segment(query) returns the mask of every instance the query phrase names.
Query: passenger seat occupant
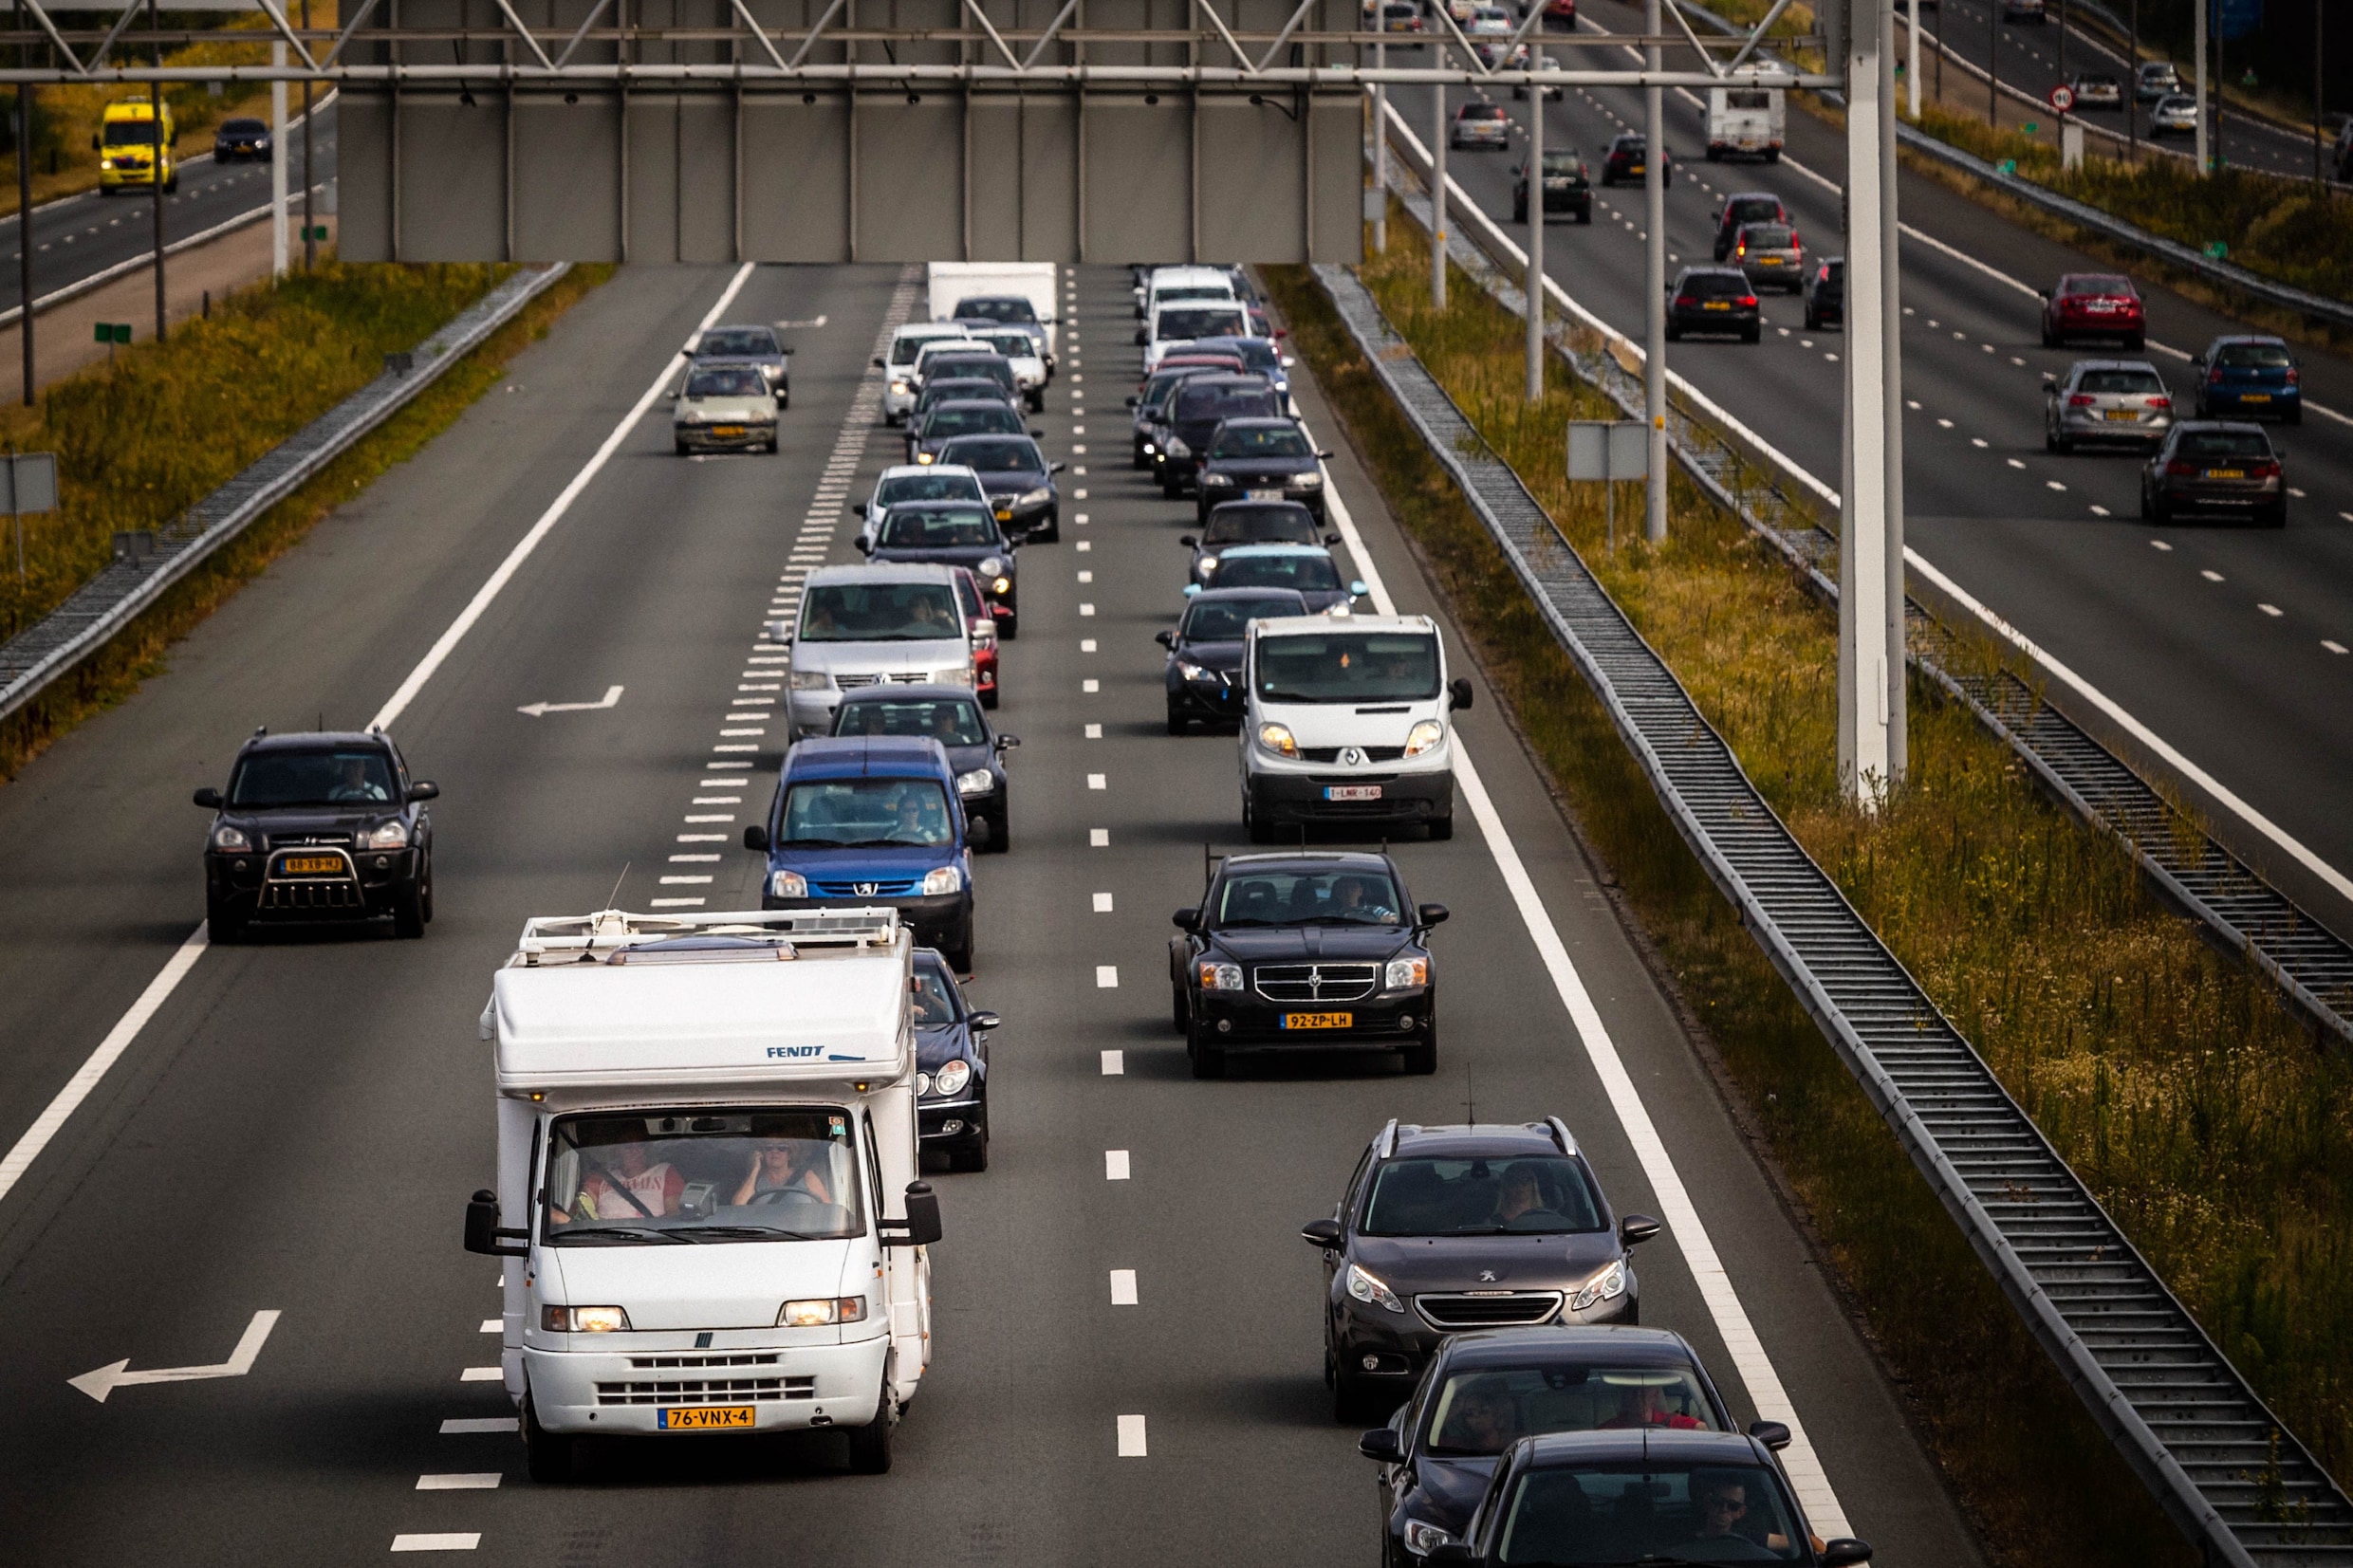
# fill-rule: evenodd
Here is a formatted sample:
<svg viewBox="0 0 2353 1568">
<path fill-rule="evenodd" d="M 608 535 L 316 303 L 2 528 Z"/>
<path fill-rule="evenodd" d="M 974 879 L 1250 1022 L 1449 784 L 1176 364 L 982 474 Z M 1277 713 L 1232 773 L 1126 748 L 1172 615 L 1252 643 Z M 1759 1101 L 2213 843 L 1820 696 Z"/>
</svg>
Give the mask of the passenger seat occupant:
<svg viewBox="0 0 2353 1568">
<path fill-rule="evenodd" d="M 1658 1428 L 1679 1430 L 1706 1430 L 1709 1424 L 1704 1420 L 1676 1409 L 1666 1401 L 1663 1389 L 1658 1384 L 1646 1380 L 1622 1383 L 1616 1390 L 1618 1406 L 1616 1413 L 1598 1423 L 1599 1428 L 1615 1430 Z"/>
<path fill-rule="evenodd" d="M 682 1174 L 669 1162 L 651 1163 L 647 1146 L 637 1141 L 615 1145 L 611 1166 L 588 1165 L 571 1212 L 559 1216 L 559 1224 L 570 1219 L 626 1222 L 630 1220 L 663 1217 L 676 1212 L 685 1184 Z"/>
</svg>

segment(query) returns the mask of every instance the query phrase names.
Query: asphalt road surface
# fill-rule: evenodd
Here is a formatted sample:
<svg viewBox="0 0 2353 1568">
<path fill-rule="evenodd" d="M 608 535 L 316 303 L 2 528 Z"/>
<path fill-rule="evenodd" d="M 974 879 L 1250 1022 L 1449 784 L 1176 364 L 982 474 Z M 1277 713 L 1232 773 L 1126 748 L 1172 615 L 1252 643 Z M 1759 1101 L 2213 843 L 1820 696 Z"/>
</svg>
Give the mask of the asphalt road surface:
<svg viewBox="0 0 2353 1568">
<path fill-rule="evenodd" d="M 2305 423 L 2270 429 L 2291 488 L 2287 528 L 2277 531 L 2191 520 L 2159 528 L 2139 522 L 2139 456 L 2087 452 L 2062 458 L 2044 452 L 2042 378 L 2082 358 L 2118 355 L 2115 345 L 2041 348 L 2037 289 L 2068 269 L 2108 269 L 1908 172 L 1901 176 L 1907 533 L 1912 547 L 2342 873 L 2353 874 L 2353 735 L 2342 721 L 2353 705 L 2353 363 L 2317 351 L 2304 352 Z M 1763 343 L 1692 339 L 1669 347 L 1668 364 L 1825 485 L 1839 485 L 1843 335 L 1806 330 L 1798 295 L 1765 292 Z M 1669 270 L 1712 263 L 1716 212 L 1731 192 L 1769 191 L 1788 203 L 1810 254 L 1839 249 L 1843 136 L 1792 106 L 1781 163 L 1706 163 L 1704 114 L 1696 100 L 1669 92 L 1666 102 L 1675 177 L 1667 194 Z M 1641 341 L 1647 299 L 1641 188 L 1597 189 L 1592 227 L 1556 220 L 1547 229 L 1547 271 L 1589 310 Z M 2192 386 L 2187 360 L 2217 334 L 2247 329 L 2201 304 L 2146 284 L 2150 359 L 2186 410 Z M 1547 107 L 1545 146 L 1582 148 L 1597 180 L 1610 137 L 1643 124 L 1638 90 L 1574 90 Z M 1518 241 L 1527 230 L 1510 222 L 1512 168 L 1525 157 L 1528 104 L 1499 87 L 1489 94 L 1514 116 L 1513 151 L 1454 153 L 1448 173 Z M 1640 11 L 1606 0 L 1591 0 L 1580 27 L 1639 31 Z M 1395 105 L 1427 142 L 1434 112 L 1428 89 L 1398 91 Z M 2315 912 L 2348 929 L 2353 906 L 2315 901 Z M 1624 56 L 1582 48 L 1570 59 L 1598 65 Z"/>
<path fill-rule="evenodd" d="M 499 1560 L 646 1567 L 745 1561 L 1373 1563 L 1374 1477 L 1320 1383 L 1320 1268 L 1297 1227 L 1328 1211 L 1363 1144 L 1384 1120 L 1567 1118 L 1619 1207 L 1666 1215 L 1668 1234 L 1640 1253 L 1644 1320 L 1689 1334 L 1745 1421 L 1778 1379 L 1845 1522 L 1901 1568 L 1976 1568 L 1980 1560 L 1918 1445 L 1484 689 L 1460 731 L 1491 808 L 1449 843 L 1398 845 L 1414 896 L 1454 908 L 1436 938 L 1446 1032 L 1438 1076 L 1405 1079 L 1387 1060 L 1309 1058 L 1195 1083 L 1167 1020 L 1167 916 L 1200 886 L 1203 851 L 1243 848 L 1232 738 L 1164 735 L 1158 631 L 1178 608 L 1190 513 L 1127 469 L 1126 395 L 1139 370 L 1123 270 L 1080 269 L 1044 427 L 1065 473 L 1064 544 L 1025 548 L 1023 636 L 1006 649 L 1002 728 L 1014 733 L 1011 854 L 979 859 L 976 1005 L 996 1008 L 991 1171 L 939 1181 L 948 1236 L 934 1251 L 936 1354 L 885 1478 L 847 1476 L 837 1437 L 614 1446 L 576 1486 L 532 1486 L 513 1433 L 444 1428 L 512 1415 L 494 1380 L 497 1263 L 460 1250 L 461 1205 L 492 1172 L 491 1064 L 474 1019 L 524 917 L 668 896 L 752 903 L 760 859 L 721 842 L 718 862 L 672 860 L 756 815 L 772 785 L 782 730 L 769 729 L 745 790 L 708 766 L 769 604 L 807 568 L 804 540 L 852 561 L 841 494 L 862 495 L 899 437 L 843 421 L 888 316 L 920 296 L 895 268 L 758 268 L 727 316 L 806 320 L 781 455 L 678 460 L 656 402 L 394 725 L 413 766 L 437 783 L 438 919 L 421 943 L 331 930 L 202 952 L 0 1205 L 0 1305 L 12 1328 L 0 1373 L 0 1504 L 14 1559 L 53 1564 L 370 1562 L 412 1537 Z M 202 914 L 195 785 L 217 783 L 250 728 L 364 724 L 590 458 L 723 291 L 725 269 L 627 268 L 578 306 L 452 430 L 373 486 L 173 651 L 170 672 L 63 741 L 0 795 L 0 1148 L 35 1120 L 180 949 Z M 1349 564 L 1411 611 L 1435 608 L 1393 526 L 1343 447 L 1333 483 L 1364 544 Z M 131 1371 L 221 1364 L 262 1310 L 281 1312 L 245 1376 L 116 1387 L 102 1404 L 67 1381 L 128 1358 Z M 529 717 L 523 705 L 589 698 L 623 687 L 612 710 Z M 1337 432 L 1314 386 L 1299 383 L 1306 417 L 1329 446 Z M 1112 1305 L 1110 1270 L 1135 1270 L 1137 1304 Z M 1121 1417 L 1141 1416 L 1142 1453 L 1119 1453 Z M 1589 995 L 1593 1026 L 1573 1028 L 1565 996 Z"/>
<path fill-rule="evenodd" d="M 151 253 L 154 243 L 151 196 L 144 192 L 106 196 L 95 191 L 36 206 L 33 212 L 34 296 L 39 299 L 110 267 Z M 243 162 L 218 166 L 208 152 L 182 162 L 178 193 L 165 197 L 165 243 L 169 245 L 269 204 L 271 169 L 267 163 Z M 6 249 L 7 265 L 0 268 L 0 310 L 20 304 L 20 221 L 12 214 L 0 221 L 0 246 Z M 311 158 L 314 186 L 331 185 L 336 174 L 337 120 L 333 103 L 320 110 Z M 291 242 L 299 249 L 300 201 L 304 180 L 298 91 L 287 136 Z"/>
</svg>

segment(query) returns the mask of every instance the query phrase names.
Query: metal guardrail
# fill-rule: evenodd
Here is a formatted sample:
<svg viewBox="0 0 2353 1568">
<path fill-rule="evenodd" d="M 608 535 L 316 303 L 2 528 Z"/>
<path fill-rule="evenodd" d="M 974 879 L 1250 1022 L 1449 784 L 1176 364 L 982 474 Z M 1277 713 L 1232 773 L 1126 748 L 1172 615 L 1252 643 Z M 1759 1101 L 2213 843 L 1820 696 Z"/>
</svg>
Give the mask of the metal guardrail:
<svg viewBox="0 0 2353 1568">
<path fill-rule="evenodd" d="M 387 371 L 283 442 L 200 502 L 155 531 L 123 536 L 112 563 L 42 619 L 0 646 L 0 720 L 9 717 L 153 605 L 169 587 L 398 411 L 568 270 L 569 263 L 517 273 L 430 336 L 408 356 L 410 369 Z"/>
<path fill-rule="evenodd" d="M 2260 1401 L 1979 1058 L 1782 823 L 1677 680 L 1595 579 L 1506 463 L 1492 453 L 1350 272 L 1324 265 L 1313 268 L 1371 368 L 1460 489 L 1633 751 L 1672 821 L 1837 1051 L 2047 1352 L 2177 1524 L 2215 1561 L 2242 1568 L 2353 1564 L 2353 1503 Z"/>
</svg>

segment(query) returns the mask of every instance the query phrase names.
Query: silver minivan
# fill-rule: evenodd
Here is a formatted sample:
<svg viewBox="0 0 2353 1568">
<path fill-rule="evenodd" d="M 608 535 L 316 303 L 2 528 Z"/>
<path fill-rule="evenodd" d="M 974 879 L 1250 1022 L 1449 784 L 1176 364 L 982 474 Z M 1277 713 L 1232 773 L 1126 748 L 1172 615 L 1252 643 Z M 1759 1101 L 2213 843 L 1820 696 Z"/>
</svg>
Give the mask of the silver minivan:
<svg viewBox="0 0 2353 1568">
<path fill-rule="evenodd" d="M 790 646 L 789 721 L 792 737 L 830 732 L 833 714 L 844 692 L 882 683 L 974 686 L 973 655 L 967 623 L 958 602 L 954 568 L 943 564 L 902 563 L 820 567 L 806 581 L 797 620 L 783 629 Z"/>
</svg>

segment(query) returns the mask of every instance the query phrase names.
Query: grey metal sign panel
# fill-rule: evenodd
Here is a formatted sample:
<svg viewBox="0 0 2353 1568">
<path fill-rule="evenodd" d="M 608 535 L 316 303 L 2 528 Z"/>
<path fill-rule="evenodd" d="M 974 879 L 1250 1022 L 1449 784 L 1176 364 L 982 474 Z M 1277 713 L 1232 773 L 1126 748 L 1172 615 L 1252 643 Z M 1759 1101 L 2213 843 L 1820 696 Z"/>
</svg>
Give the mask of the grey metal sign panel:
<svg viewBox="0 0 2353 1568">
<path fill-rule="evenodd" d="M 10 514 L 46 513 L 57 508 L 57 476 L 55 453 L 15 453 L 0 460 L 0 511 Z"/>
</svg>

